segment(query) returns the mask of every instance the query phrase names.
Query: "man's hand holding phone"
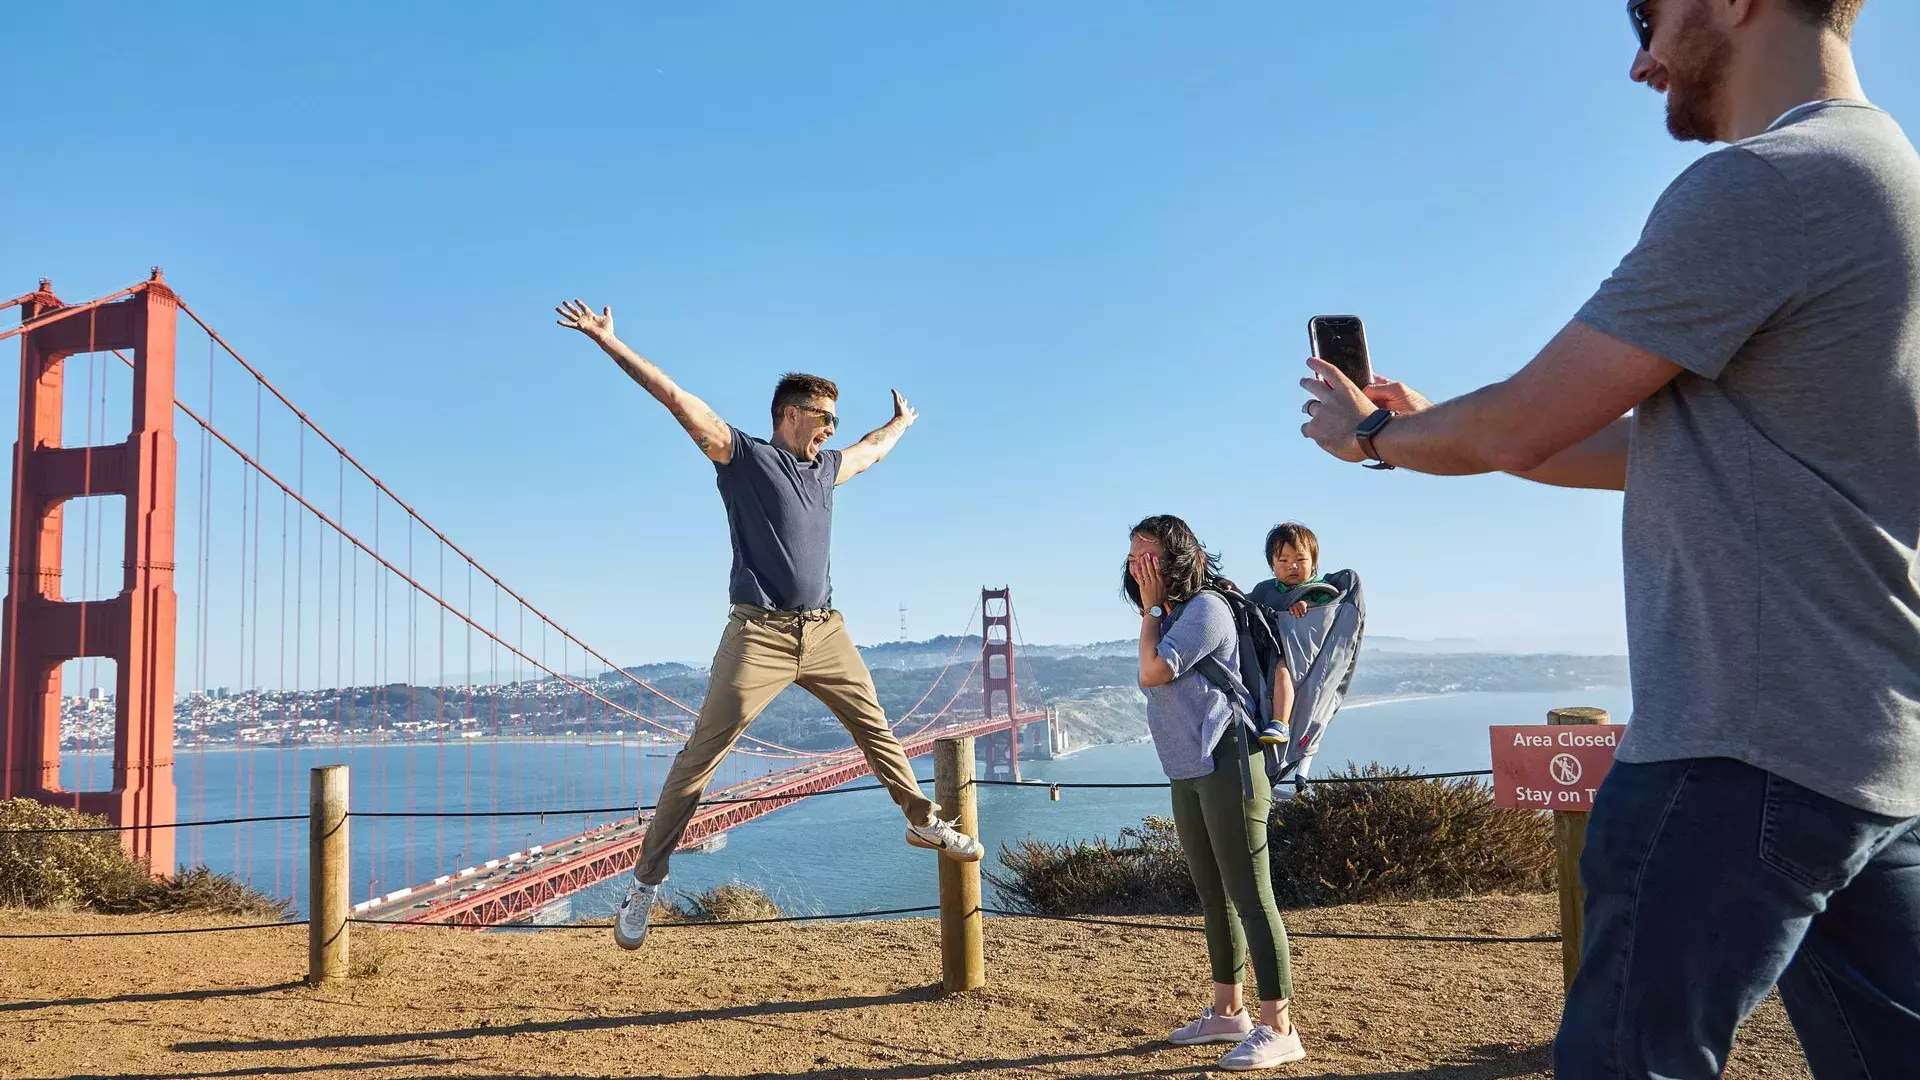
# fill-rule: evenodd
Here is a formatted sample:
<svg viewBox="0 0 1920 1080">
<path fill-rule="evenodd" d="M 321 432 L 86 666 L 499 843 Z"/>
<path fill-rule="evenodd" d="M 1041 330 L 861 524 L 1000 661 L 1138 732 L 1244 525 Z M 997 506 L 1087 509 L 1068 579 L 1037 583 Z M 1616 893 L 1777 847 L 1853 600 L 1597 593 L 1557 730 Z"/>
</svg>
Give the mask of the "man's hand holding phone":
<svg viewBox="0 0 1920 1080">
<path fill-rule="evenodd" d="M 1344 461 L 1359 463 L 1368 459 L 1356 439 L 1356 430 L 1361 421 L 1383 406 L 1377 404 L 1338 368 L 1319 357 L 1312 357 L 1306 362 L 1314 374 L 1299 381 L 1310 396 L 1301 408 L 1309 418 L 1302 428 L 1302 435 L 1318 443 L 1323 450 Z"/>
<path fill-rule="evenodd" d="M 1404 384 L 1379 377 L 1373 373 L 1362 320 L 1355 316 L 1316 316 L 1309 321 L 1309 338 L 1312 355 L 1307 364 L 1314 375 L 1300 382 L 1312 397 L 1302 405 L 1309 418 L 1301 432 L 1339 459 L 1357 463 L 1369 461 L 1369 449 L 1360 439 L 1362 423 L 1383 409 L 1397 417 L 1420 412 L 1432 407 L 1432 401 Z M 1372 437 L 1391 417 L 1381 415 L 1364 433 Z M 1383 461 L 1371 468 L 1392 468 Z"/>
<path fill-rule="evenodd" d="M 1362 388 L 1367 397 L 1378 407 L 1388 409 L 1400 416 L 1410 415 L 1430 409 L 1434 404 L 1422 394 L 1403 383 L 1375 375 L 1371 384 Z"/>
</svg>

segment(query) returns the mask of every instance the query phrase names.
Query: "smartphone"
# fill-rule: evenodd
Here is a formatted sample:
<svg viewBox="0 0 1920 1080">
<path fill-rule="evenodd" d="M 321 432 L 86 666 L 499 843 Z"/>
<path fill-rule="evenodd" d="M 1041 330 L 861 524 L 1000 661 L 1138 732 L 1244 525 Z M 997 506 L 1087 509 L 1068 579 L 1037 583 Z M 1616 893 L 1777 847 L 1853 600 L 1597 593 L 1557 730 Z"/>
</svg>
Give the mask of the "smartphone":
<svg viewBox="0 0 1920 1080">
<path fill-rule="evenodd" d="M 1339 369 L 1358 387 L 1364 388 L 1372 382 L 1373 375 L 1362 321 L 1358 316 L 1338 315 L 1312 316 L 1308 328 L 1312 354 Z"/>
</svg>

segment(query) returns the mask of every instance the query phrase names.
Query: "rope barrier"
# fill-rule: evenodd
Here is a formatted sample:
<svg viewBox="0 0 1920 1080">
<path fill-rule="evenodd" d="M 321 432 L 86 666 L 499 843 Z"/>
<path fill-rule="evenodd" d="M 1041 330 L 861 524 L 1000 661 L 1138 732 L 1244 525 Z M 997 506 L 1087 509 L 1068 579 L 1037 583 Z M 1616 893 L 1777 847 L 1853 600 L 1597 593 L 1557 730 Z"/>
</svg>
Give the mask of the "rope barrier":
<svg viewBox="0 0 1920 1080">
<path fill-rule="evenodd" d="M 512 811 L 353 811 L 348 816 L 365 819 L 570 817 L 643 812 L 657 810 L 657 803 L 637 806 L 620 806 Z M 299 821 L 309 820 L 309 814 L 257 816 L 155 824 L 38 829 L 20 828 L 0 829 L 0 836 L 111 833 L 171 828 L 181 829 L 241 824 Z M 1118 782 L 1110 783 L 989 780 L 974 779 L 972 785 L 1045 789 L 1165 789 L 1171 785 L 1166 782 Z M 883 785 L 873 784 L 820 791 L 734 797 L 699 800 L 699 807 L 773 801 L 795 801 L 806 798 L 884 789 Z M 1376 783 L 1439 780 L 1493 775 L 1490 769 L 1457 772 L 1369 777 L 1330 777 L 1305 780 L 1306 784 Z M 915 777 L 920 784 L 932 783 L 932 779 Z"/>
<path fill-rule="evenodd" d="M 750 919 L 665 921 L 654 924 L 654 928 L 673 927 L 719 927 L 824 921 L 847 920 L 905 914 L 916 914 L 939 911 L 938 905 L 844 913 L 786 916 Z M 568 923 L 547 925 L 508 925 L 491 928 L 519 930 L 554 930 L 609 929 L 614 923 Z M 349 917 L 348 923 L 389 926 L 418 926 L 457 929 L 475 929 L 468 925 L 452 923 L 403 923 Z"/>
<path fill-rule="evenodd" d="M 1489 769 L 1430 774 L 1398 775 L 1374 776 L 1309 778 L 1302 782 L 1308 785 L 1326 784 L 1404 782 L 1490 776 L 1494 773 Z"/>
<path fill-rule="evenodd" d="M 0 829 L 0 836 L 17 835 L 45 835 L 131 832 L 170 828 L 190 828 L 265 822 L 308 821 L 310 814 L 261 816 L 138 825 L 48 828 L 16 828 Z"/>
<path fill-rule="evenodd" d="M 1504 944 L 1559 943 L 1560 935 L 1541 935 L 1528 937 L 1289 931 L 1290 939 L 1384 940 L 1429 943 Z M 938 905 L 853 912 L 772 917 L 751 919 L 669 921 L 655 924 L 655 928 L 710 928 L 829 921 L 843 921 L 939 911 Z M 0 940 L 32 940 L 136 937 L 231 932 L 307 925 L 307 920 L 290 920 L 280 922 L 209 927 L 62 933 L 0 934 Z M 977 911 L 991 916 L 1177 932 L 1205 932 L 1203 927 L 1096 917 L 1046 914 L 982 907 Z M 401 923 L 355 917 L 345 920 L 351 924 L 382 926 L 418 926 L 455 929 L 474 929 L 468 925 L 451 923 Z M 494 929 L 533 930 L 611 929 L 613 923 L 571 923 L 567 924 L 507 926 Z"/>
<path fill-rule="evenodd" d="M 1299 932 L 1288 930 L 1288 938 L 1359 940 L 1384 940 L 1441 943 L 1470 943 L 1481 944 L 1556 943 L 1561 940 L 1559 935 L 1545 935 L 1526 937 L 1475 936 L 1353 932 Z M 984 907 L 977 910 L 988 915 L 1113 926 L 1125 928 L 1161 930 L 1183 932 L 1204 932 L 1204 927 L 1159 923 L 1140 922 L 1109 918 L 1031 913 Z"/>
<path fill-rule="evenodd" d="M 628 806 L 576 809 L 509 811 L 390 811 L 372 812 L 350 811 L 348 817 L 371 818 L 431 818 L 555 816 L 562 817 L 657 810 L 659 804 L 647 804 L 636 807 Z M 866 791 L 886 790 L 883 785 L 870 784 L 812 792 L 796 792 L 699 800 L 697 806 L 712 806 L 801 799 Z M 931 779 L 915 778 L 921 784 L 933 783 Z"/>
<path fill-rule="evenodd" d="M 134 937 L 226 932 L 308 925 L 306 919 L 272 923 L 244 924 L 216 927 L 186 928 L 127 931 L 102 931 L 67 933 L 0 934 L 1 940 Z"/>
<path fill-rule="evenodd" d="M 350 811 L 348 817 L 378 819 L 407 818 L 462 818 L 567 817 L 643 812 L 657 809 L 657 804 L 646 805 L 513 811 Z M 157 824 L 36 829 L 26 828 L 0 829 L 0 836 L 111 833 L 169 828 L 190 828 L 265 822 L 309 821 L 309 814 L 246 817 Z M 884 789 L 883 785 L 871 784 L 816 791 L 700 800 L 696 805 L 709 806 L 798 799 Z M 933 783 L 930 779 L 915 777 L 920 784 Z"/>
<path fill-rule="evenodd" d="M 970 782 L 976 786 L 993 786 L 1050 789 L 1162 789 L 1171 787 L 1170 782 L 1065 782 L 992 780 L 976 779 Z M 1367 783 L 1409 782 L 1489 776 L 1494 775 L 1490 769 L 1427 774 L 1310 778 L 1300 782 L 1306 785 Z"/>
<path fill-rule="evenodd" d="M 970 782 L 976 786 L 1001 786 L 1008 787 L 1078 789 L 1164 789 L 1172 786 L 1167 782 L 1103 783 L 1087 783 L 1071 782 L 1053 783 L 1042 781 L 1012 781 L 976 779 Z"/>
</svg>

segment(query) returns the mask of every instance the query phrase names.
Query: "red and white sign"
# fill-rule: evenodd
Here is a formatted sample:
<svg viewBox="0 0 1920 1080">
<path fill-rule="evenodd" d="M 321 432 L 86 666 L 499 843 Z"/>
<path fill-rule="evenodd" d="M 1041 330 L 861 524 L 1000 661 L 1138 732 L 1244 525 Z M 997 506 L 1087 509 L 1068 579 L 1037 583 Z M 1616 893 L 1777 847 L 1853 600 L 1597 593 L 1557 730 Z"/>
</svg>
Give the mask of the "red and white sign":
<svg viewBox="0 0 1920 1080">
<path fill-rule="evenodd" d="M 1594 794 L 1613 762 L 1616 748 L 1627 727 L 1623 725 L 1520 725 L 1490 727 L 1495 803 L 1497 807 L 1536 810 L 1591 811 Z"/>
</svg>

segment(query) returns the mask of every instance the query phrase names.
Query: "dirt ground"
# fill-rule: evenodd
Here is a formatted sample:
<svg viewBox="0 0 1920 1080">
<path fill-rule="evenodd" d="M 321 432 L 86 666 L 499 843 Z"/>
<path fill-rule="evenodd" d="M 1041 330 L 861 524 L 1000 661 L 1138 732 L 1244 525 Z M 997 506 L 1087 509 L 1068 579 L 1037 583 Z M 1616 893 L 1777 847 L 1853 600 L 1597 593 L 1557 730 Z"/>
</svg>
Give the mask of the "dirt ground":
<svg viewBox="0 0 1920 1080">
<path fill-rule="evenodd" d="M 684 1077 L 839 1078 L 1225 1076 L 1211 1068 L 1227 1047 L 1172 1048 L 1162 1038 L 1206 1003 L 1208 972 L 1199 934 L 995 918 L 986 923 L 987 988 L 956 998 L 940 994 L 937 924 L 929 920 L 733 928 L 661 927 L 638 953 L 619 952 L 604 929 L 517 934 L 354 929 L 355 979 L 320 989 L 304 988 L 305 940 L 302 927 L 220 934 L 94 939 L 0 940 L 0 1080 L 89 1077 L 220 1078 Z M 1557 944 L 1474 945 L 1302 939 L 1296 942 L 1297 1019 L 1311 1056 L 1271 1075 L 1449 1080 L 1550 1076 L 1548 1048 L 1560 1000 Z M 1552 932 L 1555 909 L 1550 895 L 1290 912 L 1293 930 L 1525 935 Z M 1774 1079 L 1808 1075 L 1783 1014 L 1772 1000 L 1744 1031 L 1729 1076 Z M 24 933 L 214 925 L 222 920 L 0 913 L 0 932 Z"/>
</svg>

